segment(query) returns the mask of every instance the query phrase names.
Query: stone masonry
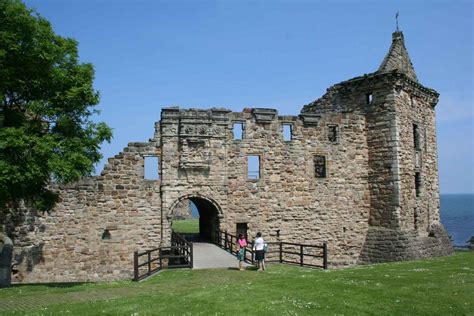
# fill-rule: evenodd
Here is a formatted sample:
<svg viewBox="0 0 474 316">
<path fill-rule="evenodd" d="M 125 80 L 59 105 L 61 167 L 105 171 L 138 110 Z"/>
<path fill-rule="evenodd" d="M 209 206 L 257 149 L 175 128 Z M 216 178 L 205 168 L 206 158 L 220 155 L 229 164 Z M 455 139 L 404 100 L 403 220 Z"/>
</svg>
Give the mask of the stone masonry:
<svg viewBox="0 0 474 316">
<path fill-rule="evenodd" d="M 101 175 L 58 188 L 61 199 L 53 211 L 47 214 L 39 214 L 30 206 L 8 218 L 4 224 L 14 243 L 15 283 L 112 280 L 132 278 L 132 252 L 170 244 L 171 221 L 193 202 L 199 210 L 201 235 L 212 238 L 216 228 L 235 234 L 239 225 L 246 228 L 250 237 L 260 230 L 267 241 L 286 241 L 313 244 L 328 243 L 330 269 L 365 263 L 402 260 L 451 254 L 452 245 L 440 221 L 435 115 L 438 93 L 420 84 L 406 50 L 402 32 L 393 33 L 392 45 L 378 71 L 332 85 L 321 98 L 304 106 L 298 116 L 280 116 L 275 109 L 247 108 L 240 112 L 214 108 L 209 110 L 164 108 L 151 140 L 141 143 L 131 143 L 120 153 L 109 160 Z M 145 157 L 159 157 L 158 180 L 144 180 Z M 251 158 L 259 159 L 257 167 L 248 165 Z M 241 137 L 234 133 L 234 128 L 242 128 Z M 249 167 L 255 169 L 256 173 L 248 174 Z M 284 128 L 290 131 L 284 138 Z"/>
</svg>

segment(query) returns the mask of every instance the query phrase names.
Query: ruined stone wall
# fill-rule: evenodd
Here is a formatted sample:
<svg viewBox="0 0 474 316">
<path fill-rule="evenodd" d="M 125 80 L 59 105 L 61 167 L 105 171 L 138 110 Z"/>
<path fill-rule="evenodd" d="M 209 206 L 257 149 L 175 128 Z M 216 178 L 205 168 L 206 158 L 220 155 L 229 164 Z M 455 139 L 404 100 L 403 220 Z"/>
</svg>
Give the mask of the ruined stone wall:
<svg viewBox="0 0 474 316">
<path fill-rule="evenodd" d="M 231 121 L 244 122 L 245 127 L 243 140 L 232 140 L 228 145 L 228 173 L 229 185 L 226 230 L 235 233 L 237 222 L 248 222 L 249 236 L 254 236 L 260 230 L 267 241 L 287 241 L 314 244 L 328 243 L 331 266 L 354 264 L 357 260 L 364 241 L 363 237 L 368 225 L 369 201 L 367 174 L 367 146 L 365 134 L 365 116 L 351 113 L 318 113 L 317 122 L 306 126 L 302 118 L 291 116 L 277 116 L 276 111 L 264 120 L 258 118 L 258 111 L 247 110 L 242 113 L 232 113 Z M 260 156 L 261 177 L 258 181 L 247 178 L 247 155 L 256 155 Z M 316 154 L 326 156 L 326 178 L 315 178 L 314 158 Z M 282 123 L 292 125 L 292 141 L 283 141 Z M 329 141 L 329 126 L 337 126 L 338 136 L 336 141 Z"/>
<path fill-rule="evenodd" d="M 193 217 L 192 216 L 190 208 L 190 200 L 185 199 L 187 200 L 181 200 L 173 209 L 173 220 L 183 220 L 190 219 Z"/>
<path fill-rule="evenodd" d="M 171 222 L 176 211 L 183 203 L 196 202 L 201 213 L 201 228 L 226 230 L 236 234 L 237 223 L 247 223 L 251 238 L 260 230 L 267 241 L 282 241 L 312 244 L 328 243 L 330 268 L 366 262 L 398 260 L 451 253 L 450 243 L 439 221 L 439 206 L 435 128 L 433 100 L 425 95 L 435 95 L 417 86 L 403 85 L 404 74 L 388 73 L 358 77 L 331 87 L 323 97 L 305 106 L 299 116 L 280 116 L 274 109 L 244 109 L 243 113 L 221 109 L 206 110 L 170 108 L 162 110 L 161 121 L 156 124 L 154 137 L 148 143 L 130 143 L 123 152 L 110 159 L 101 175 L 59 189 L 61 200 L 50 214 L 36 214 L 32 208 L 27 208 L 12 225 L 18 273 L 13 276 L 17 282 L 53 282 L 109 280 L 132 278 L 132 252 L 171 244 Z M 160 176 L 158 180 L 144 180 L 144 159 L 148 156 L 159 156 Z M 248 155 L 260 156 L 260 175 L 258 181 L 247 176 Z M 418 155 L 413 146 L 413 122 L 419 125 L 421 147 Z M 315 165 L 316 157 L 325 157 L 325 175 L 318 178 Z M 421 172 L 422 185 L 419 197 L 414 196 L 414 172 Z M 242 123 L 244 128 L 242 139 L 234 139 L 233 123 Z M 291 141 L 283 138 L 283 125 L 291 126 Z"/>
<path fill-rule="evenodd" d="M 111 280 L 131 278 L 133 269 L 133 252 L 139 249 L 149 248 L 161 242 L 161 223 L 159 181 L 144 181 L 144 156 L 158 154 L 155 144 L 131 143 L 122 153 L 110 159 L 101 176 L 90 178 L 68 186 L 59 188 L 60 201 L 50 213 L 38 214 L 31 207 L 23 210 L 17 215 L 16 224 L 12 223 L 11 234 L 14 240 L 14 260 L 16 272 L 13 276 L 13 282 L 31 283 L 38 282 L 61 282 Z"/>
</svg>

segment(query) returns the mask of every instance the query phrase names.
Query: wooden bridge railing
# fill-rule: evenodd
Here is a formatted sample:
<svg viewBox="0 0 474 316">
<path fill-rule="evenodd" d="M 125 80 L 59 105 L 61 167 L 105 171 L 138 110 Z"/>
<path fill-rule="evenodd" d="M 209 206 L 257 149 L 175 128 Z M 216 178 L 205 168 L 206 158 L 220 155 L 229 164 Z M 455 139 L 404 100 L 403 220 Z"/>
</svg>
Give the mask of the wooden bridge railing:
<svg viewBox="0 0 474 316">
<path fill-rule="evenodd" d="M 290 264 L 295 264 L 307 267 L 315 267 L 327 269 L 328 265 L 328 258 L 327 243 L 323 243 L 322 245 L 314 245 L 286 242 L 268 242 L 268 249 L 265 255 L 265 262 L 274 262 Z M 215 239 L 214 244 L 235 255 L 237 254 L 237 236 L 228 233 L 220 230 L 216 230 Z M 254 265 L 254 259 L 253 242 L 248 242 L 244 254 L 245 261 Z"/>
<path fill-rule="evenodd" d="M 135 251 L 134 254 L 134 281 L 139 281 L 165 268 L 193 268 L 193 244 L 185 240 L 183 236 L 173 231 L 171 239 L 171 246 L 167 247 L 160 247 L 141 252 Z"/>
</svg>

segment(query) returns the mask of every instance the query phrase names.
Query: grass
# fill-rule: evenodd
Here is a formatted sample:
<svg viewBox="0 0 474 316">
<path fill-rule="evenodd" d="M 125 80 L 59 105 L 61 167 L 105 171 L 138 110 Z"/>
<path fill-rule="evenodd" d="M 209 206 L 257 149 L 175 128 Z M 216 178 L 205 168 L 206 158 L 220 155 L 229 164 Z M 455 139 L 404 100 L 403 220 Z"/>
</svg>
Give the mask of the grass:
<svg viewBox="0 0 474 316">
<path fill-rule="evenodd" d="M 187 219 L 185 220 L 173 220 L 172 225 L 173 230 L 179 233 L 199 233 L 199 219 Z"/>
<path fill-rule="evenodd" d="M 57 314 L 92 315 L 102 314 L 117 315 L 328 315 L 474 315 L 474 252 L 457 252 L 454 256 L 415 261 L 384 264 L 326 271 L 285 265 L 270 265 L 265 273 L 252 270 L 242 271 L 229 269 L 205 270 L 166 270 L 143 282 L 137 283 L 126 281 L 107 283 L 83 284 L 67 287 L 59 285 L 29 285 L 0 290 L 0 314 L 22 314 L 42 315 Z M 35 301 L 38 307 L 33 307 Z"/>
</svg>

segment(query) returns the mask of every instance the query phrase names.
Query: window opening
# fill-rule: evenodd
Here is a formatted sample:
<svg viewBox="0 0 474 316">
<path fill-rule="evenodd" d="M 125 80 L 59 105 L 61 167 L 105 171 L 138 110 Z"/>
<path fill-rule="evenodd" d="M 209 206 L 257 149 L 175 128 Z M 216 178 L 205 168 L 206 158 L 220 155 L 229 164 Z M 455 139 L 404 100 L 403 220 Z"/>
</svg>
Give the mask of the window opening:
<svg viewBox="0 0 474 316">
<path fill-rule="evenodd" d="M 421 182 L 421 176 L 420 172 L 415 172 L 415 189 L 416 197 L 418 197 L 420 196 Z"/>
<path fill-rule="evenodd" d="M 247 178 L 249 179 L 256 180 L 260 179 L 260 157 L 257 155 L 252 155 L 247 157 Z"/>
<path fill-rule="evenodd" d="M 292 139 L 292 124 L 282 124 L 283 131 L 283 135 L 284 141 L 291 141 Z"/>
<path fill-rule="evenodd" d="M 248 223 L 236 223 L 236 236 L 240 236 L 238 235 L 241 234 L 248 240 L 247 229 L 248 231 Z"/>
<path fill-rule="evenodd" d="M 109 240 L 111 239 L 111 235 L 108 229 L 105 229 L 102 235 L 101 239 L 104 240 Z"/>
<path fill-rule="evenodd" d="M 236 140 L 242 140 L 243 138 L 243 123 L 241 122 L 234 122 L 233 127 L 233 139 Z"/>
<path fill-rule="evenodd" d="M 413 134 L 414 144 L 414 148 L 418 150 L 420 149 L 420 139 L 419 128 L 417 124 L 413 124 Z"/>
<path fill-rule="evenodd" d="M 327 157 L 320 155 L 314 157 L 315 175 L 316 178 L 326 178 L 326 158 Z"/>
<path fill-rule="evenodd" d="M 373 100 L 373 96 L 372 93 L 367 93 L 366 96 L 366 103 L 368 104 L 372 104 Z"/>
<path fill-rule="evenodd" d="M 331 142 L 337 142 L 338 138 L 338 126 L 336 125 L 329 125 L 328 128 L 328 140 Z"/>
<path fill-rule="evenodd" d="M 147 180 L 159 180 L 160 178 L 160 160 L 158 156 L 148 156 L 144 157 L 144 179 Z"/>
</svg>

